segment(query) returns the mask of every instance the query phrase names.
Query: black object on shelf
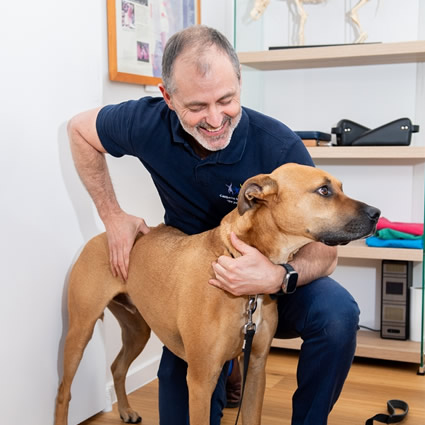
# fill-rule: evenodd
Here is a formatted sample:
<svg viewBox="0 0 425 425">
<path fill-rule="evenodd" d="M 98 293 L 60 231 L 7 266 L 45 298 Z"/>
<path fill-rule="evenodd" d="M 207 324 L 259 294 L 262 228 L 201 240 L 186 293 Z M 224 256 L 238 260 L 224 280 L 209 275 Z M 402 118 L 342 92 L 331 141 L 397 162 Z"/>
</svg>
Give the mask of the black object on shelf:
<svg viewBox="0 0 425 425">
<path fill-rule="evenodd" d="M 374 129 L 370 129 L 357 123 L 347 119 L 340 120 L 336 127 L 332 128 L 332 133 L 336 135 L 337 145 L 344 146 L 405 146 L 410 145 L 412 133 L 419 132 L 419 125 L 412 125 L 410 118 L 401 118 Z"/>
</svg>

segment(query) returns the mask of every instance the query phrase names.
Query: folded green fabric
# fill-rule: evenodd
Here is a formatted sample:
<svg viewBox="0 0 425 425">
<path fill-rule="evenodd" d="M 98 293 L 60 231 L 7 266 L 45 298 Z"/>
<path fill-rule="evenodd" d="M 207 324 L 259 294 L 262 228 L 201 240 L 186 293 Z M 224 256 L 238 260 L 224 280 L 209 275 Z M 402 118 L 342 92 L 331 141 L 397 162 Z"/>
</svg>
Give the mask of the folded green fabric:
<svg viewBox="0 0 425 425">
<path fill-rule="evenodd" d="M 418 236 L 408 233 L 403 232 L 388 228 L 383 228 L 385 229 L 378 230 L 375 235 L 381 239 L 387 240 L 392 239 L 418 240 L 422 238 L 422 236 Z"/>
</svg>

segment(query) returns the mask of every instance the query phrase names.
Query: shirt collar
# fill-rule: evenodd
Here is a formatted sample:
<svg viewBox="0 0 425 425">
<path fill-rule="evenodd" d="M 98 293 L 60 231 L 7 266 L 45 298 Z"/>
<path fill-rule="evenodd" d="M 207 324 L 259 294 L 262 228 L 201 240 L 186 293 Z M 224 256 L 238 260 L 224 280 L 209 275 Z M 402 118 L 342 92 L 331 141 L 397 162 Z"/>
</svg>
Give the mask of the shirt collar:
<svg viewBox="0 0 425 425">
<path fill-rule="evenodd" d="M 227 147 L 208 156 L 205 160 L 206 164 L 211 162 L 225 164 L 233 164 L 237 162 L 241 159 L 246 147 L 249 122 L 249 117 L 242 107 L 242 115 L 239 123 L 232 135 L 231 141 Z M 174 143 L 182 144 L 191 150 L 191 148 L 187 140 L 187 133 L 182 127 L 176 113 L 172 110 L 171 115 L 171 128 Z"/>
</svg>

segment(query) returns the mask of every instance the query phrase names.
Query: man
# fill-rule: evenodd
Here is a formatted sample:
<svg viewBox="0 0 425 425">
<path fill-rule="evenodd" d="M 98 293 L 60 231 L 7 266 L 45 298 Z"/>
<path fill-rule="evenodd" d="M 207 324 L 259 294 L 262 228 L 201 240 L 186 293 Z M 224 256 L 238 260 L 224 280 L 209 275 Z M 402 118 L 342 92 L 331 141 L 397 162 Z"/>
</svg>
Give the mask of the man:
<svg viewBox="0 0 425 425">
<path fill-rule="evenodd" d="M 238 58 L 227 39 L 213 29 L 203 26 L 194 26 L 177 33 L 168 41 L 163 58 L 163 83 L 159 85 L 163 98 L 144 98 L 81 113 L 69 122 L 69 134 L 76 168 L 95 203 L 108 235 L 111 269 L 114 275 L 127 279 L 129 253 L 138 232 L 146 233 L 150 230 L 143 219 L 129 215 L 121 209 L 116 199 L 105 161 L 105 152 L 118 157 L 127 154 L 137 156 L 151 174 L 165 208 L 165 222 L 189 234 L 198 233 L 217 226 L 223 216 L 235 207 L 239 187 L 249 176 L 270 172 L 283 163 L 292 162 L 314 165 L 301 140 L 282 123 L 240 105 L 241 76 Z M 336 249 L 319 243 L 310 243 L 299 251 L 291 263 L 299 275 L 296 293 L 278 297 L 279 321 L 277 337 L 302 337 L 304 341 L 300 354 L 298 370 L 298 388 L 293 398 L 292 425 L 323 425 L 340 393 L 354 354 L 359 311 L 354 300 L 340 285 L 328 277 L 336 267 Z M 232 234 L 232 243 L 242 256 L 236 259 L 222 256 L 211 265 L 216 276 L 208 283 L 236 295 L 243 295 L 260 293 L 273 294 L 280 290 L 284 274 L 283 266 L 273 264 L 256 249 L 247 245 Z M 161 425 L 188 424 L 188 407 L 185 363 L 165 348 L 158 373 L 160 418 Z M 225 401 L 224 387 L 226 370 L 224 369 L 212 398 L 211 424 L 219 425 Z"/>
</svg>

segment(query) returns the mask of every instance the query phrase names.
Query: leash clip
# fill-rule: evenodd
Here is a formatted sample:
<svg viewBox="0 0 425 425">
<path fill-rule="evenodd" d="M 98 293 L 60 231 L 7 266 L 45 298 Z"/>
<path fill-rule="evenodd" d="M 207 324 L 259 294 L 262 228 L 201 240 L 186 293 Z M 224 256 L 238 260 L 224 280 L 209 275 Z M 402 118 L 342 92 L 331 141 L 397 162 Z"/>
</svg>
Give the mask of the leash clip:
<svg viewBox="0 0 425 425">
<path fill-rule="evenodd" d="M 253 331 L 255 334 L 256 330 L 256 325 L 253 321 L 252 319 L 253 315 L 256 310 L 257 306 L 257 295 L 253 296 L 250 296 L 248 303 L 247 314 L 248 315 L 247 322 L 244 327 L 244 332 L 246 335 L 248 331 Z"/>
</svg>

